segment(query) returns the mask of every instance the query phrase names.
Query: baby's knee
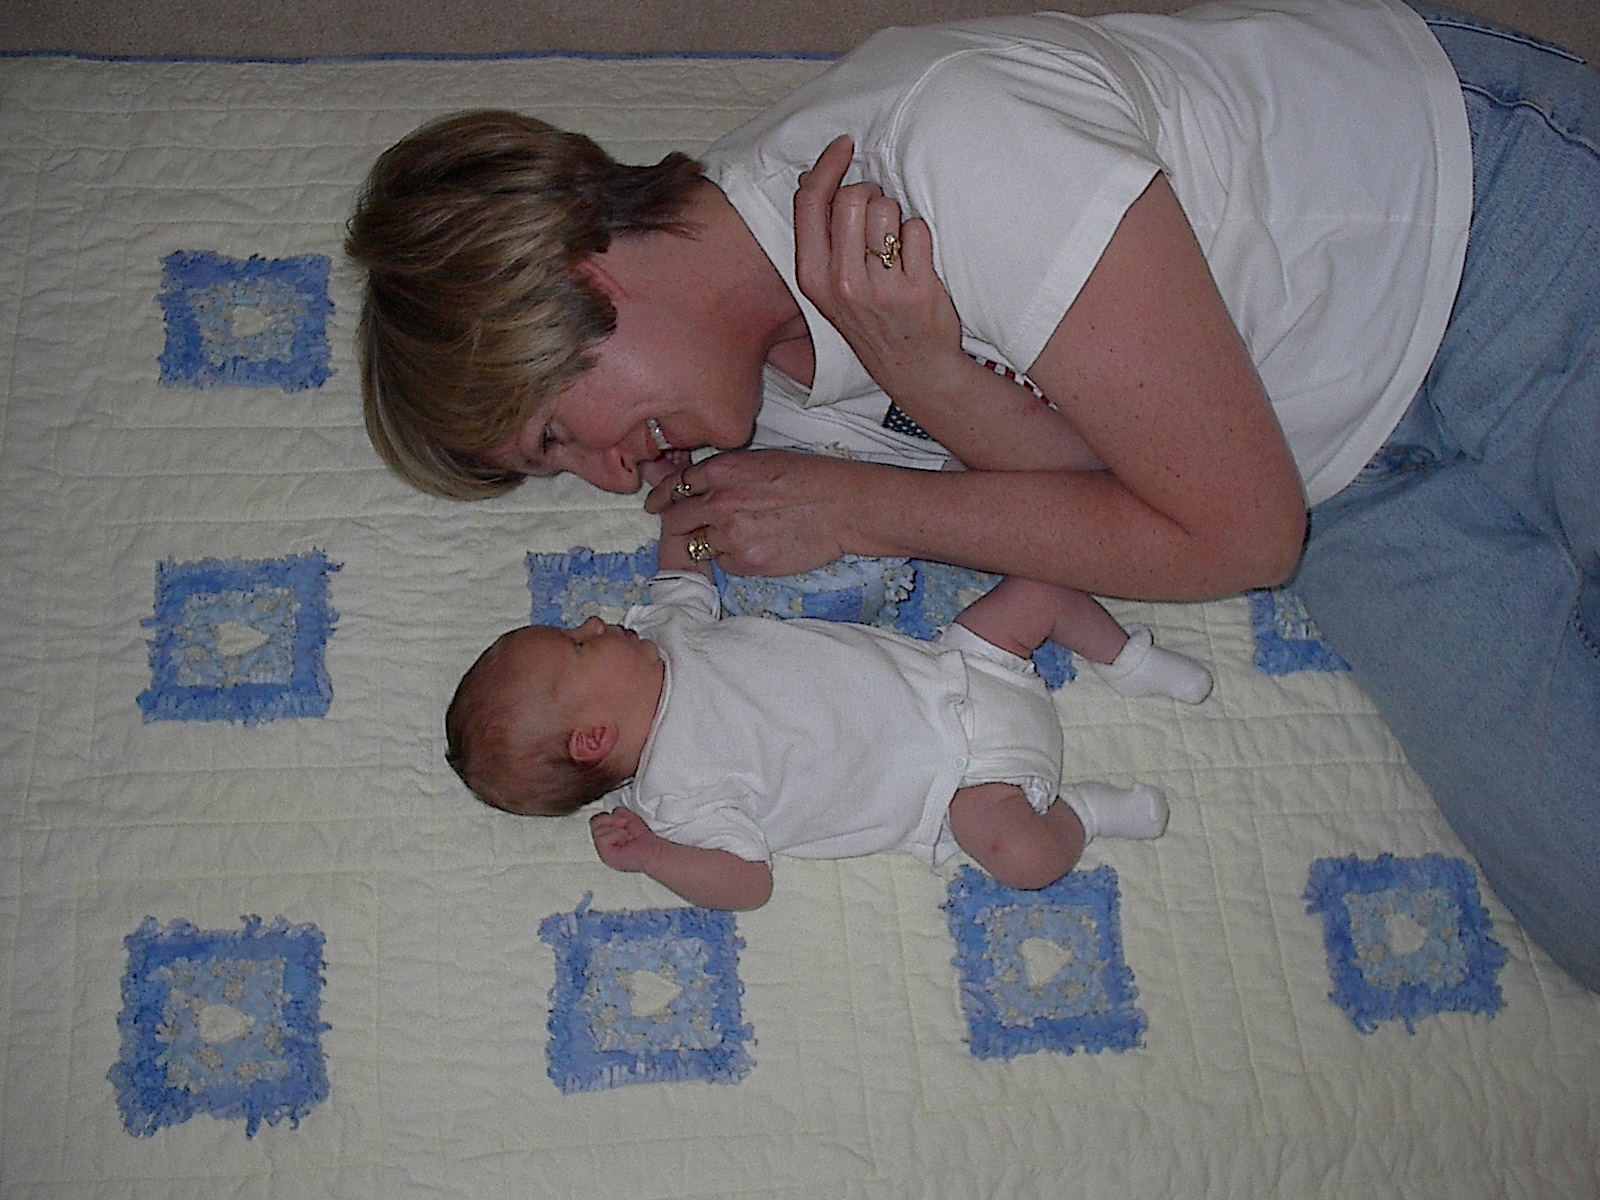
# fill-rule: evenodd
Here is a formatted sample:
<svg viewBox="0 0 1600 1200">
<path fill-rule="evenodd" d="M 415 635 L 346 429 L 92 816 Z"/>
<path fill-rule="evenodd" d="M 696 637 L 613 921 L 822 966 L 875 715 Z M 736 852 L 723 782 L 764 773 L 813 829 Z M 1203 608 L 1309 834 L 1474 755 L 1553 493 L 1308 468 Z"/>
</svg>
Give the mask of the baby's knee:
<svg viewBox="0 0 1600 1200">
<path fill-rule="evenodd" d="M 1067 832 L 1058 823 L 1035 811 L 1020 788 L 1007 784 L 989 784 L 961 789 L 952 801 L 949 816 L 951 832 L 959 846 L 988 873 L 1005 886 L 1035 891 L 1054 883 L 1071 868 L 1081 847 L 1074 847 Z"/>
</svg>

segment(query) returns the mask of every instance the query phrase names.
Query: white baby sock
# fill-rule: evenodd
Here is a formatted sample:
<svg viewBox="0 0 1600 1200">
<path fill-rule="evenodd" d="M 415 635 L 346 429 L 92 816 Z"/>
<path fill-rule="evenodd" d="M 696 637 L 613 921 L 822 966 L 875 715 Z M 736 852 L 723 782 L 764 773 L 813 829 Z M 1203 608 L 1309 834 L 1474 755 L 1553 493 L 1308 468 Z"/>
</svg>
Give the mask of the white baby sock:
<svg viewBox="0 0 1600 1200">
<path fill-rule="evenodd" d="M 1214 681 L 1206 667 L 1191 658 L 1154 646 L 1152 631 L 1142 626 L 1132 626 L 1129 631 L 1129 640 L 1115 661 L 1109 664 L 1090 663 L 1092 667 L 1117 692 L 1128 697 L 1166 696 L 1188 704 L 1198 704 L 1208 696 Z"/>
<path fill-rule="evenodd" d="M 1099 837 L 1147 840 L 1161 836 L 1168 822 L 1170 809 L 1164 794 L 1158 789 L 1140 783 L 1126 790 L 1099 782 L 1085 782 L 1063 787 L 1058 796 L 1079 818 L 1084 828 L 1087 842 Z"/>
</svg>

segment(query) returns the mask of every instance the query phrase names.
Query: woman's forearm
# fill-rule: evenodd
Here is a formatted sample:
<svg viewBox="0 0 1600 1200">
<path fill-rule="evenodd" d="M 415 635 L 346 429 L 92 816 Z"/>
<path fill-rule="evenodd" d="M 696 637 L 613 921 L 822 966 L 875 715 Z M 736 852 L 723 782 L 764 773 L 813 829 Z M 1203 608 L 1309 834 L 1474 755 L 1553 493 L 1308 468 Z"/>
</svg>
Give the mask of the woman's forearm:
<svg viewBox="0 0 1600 1200">
<path fill-rule="evenodd" d="M 911 556 L 1073 587 L 1099 595 L 1178 601 L 1210 599 L 1284 581 L 1298 560 L 1304 533 L 1304 507 L 1220 511 L 1186 525 L 1146 505 L 1108 472 L 932 472 L 850 463 L 851 479 L 838 493 L 839 538 L 844 552 L 875 556 Z"/>
</svg>

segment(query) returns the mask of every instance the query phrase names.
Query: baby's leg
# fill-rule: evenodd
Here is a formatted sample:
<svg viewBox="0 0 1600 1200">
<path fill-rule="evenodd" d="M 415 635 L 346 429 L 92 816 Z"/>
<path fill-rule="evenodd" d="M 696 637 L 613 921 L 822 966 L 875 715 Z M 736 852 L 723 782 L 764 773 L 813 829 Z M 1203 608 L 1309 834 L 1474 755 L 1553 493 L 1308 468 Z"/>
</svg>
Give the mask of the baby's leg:
<svg viewBox="0 0 1600 1200">
<path fill-rule="evenodd" d="M 1043 815 L 1032 808 L 1021 788 L 1006 783 L 989 783 L 960 788 L 951 800 L 948 817 L 950 829 L 958 845 L 1000 883 L 1013 888 L 1037 890 L 1057 881 L 1077 863 L 1086 841 L 1082 820 L 1068 807 L 1057 800 Z"/>
<path fill-rule="evenodd" d="M 1047 640 L 1055 641 L 1091 660 L 1110 664 L 1128 643 L 1128 634 L 1093 596 L 1077 590 L 1010 576 L 958 614 L 957 621 L 987 641 L 1026 660 Z"/>
<path fill-rule="evenodd" d="M 1212 676 L 1204 666 L 1189 658 L 1155 646 L 1149 629 L 1139 626 L 1127 632 L 1093 596 L 1077 590 L 1010 576 L 962 612 L 956 620 L 981 638 L 1023 658 L 1029 658 L 1045 640 L 1055 641 L 1089 660 L 1094 669 L 1118 692 L 1131 697 L 1163 695 L 1191 704 L 1204 700 L 1212 688 Z"/>
<path fill-rule="evenodd" d="M 1065 786 L 1059 796 L 1042 815 L 1032 808 L 1020 787 L 1004 783 L 977 784 L 959 789 L 952 800 L 948 816 L 951 832 L 960 847 L 999 882 L 1013 888 L 1035 890 L 1053 884 L 1076 865 L 1087 843 L 1097 837 L 1147 840 L 1161 836 L 1168 822 L 1169 808 L 1162 791 L 1140 783 L 1126 790 L 1102 783 L 1088 782 Z"/>
</svg>

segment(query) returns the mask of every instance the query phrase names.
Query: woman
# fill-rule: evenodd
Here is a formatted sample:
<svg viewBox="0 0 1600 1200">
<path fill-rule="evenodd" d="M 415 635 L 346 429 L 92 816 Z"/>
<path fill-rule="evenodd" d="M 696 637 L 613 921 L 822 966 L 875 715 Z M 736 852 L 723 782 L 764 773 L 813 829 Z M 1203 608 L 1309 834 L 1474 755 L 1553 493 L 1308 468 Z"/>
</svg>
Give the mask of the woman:
<svg viewBox="0 0 1600 1200">
<path fill-rule="evenodd" d="M 571 470 L 612 491 L 648 484 L 665 532 L 739 573 L 796 573 L 845 554 L 908 554 L 1130 598 L 1198 600 L 1289 580 L 1376 701 L 1502 899 L 1569 972 L 1600 988 L 1600 387 L 1595 360 L 1600 338 L 1600 83 L 1572 56 L 1440 10 L 1369 0 L 1277 0 L 1204 8 L 1182 17 L 1016 18 L 882 34 L 704 157 L 630 169 L 547 127 L 484 114 L 422 131 L 379 161 L 352 227 L 351 253 L 370 270 L 363 334 L 373 441 L 412 481 L 450 495 L 483 494 L 529 475 Z M 695 448 L 839 443 L 853 458 L 751 450 L 689 464 Z M 1049 408 L 972 357 L 1023 371 L 1049 398 Z"/>
</svg>

